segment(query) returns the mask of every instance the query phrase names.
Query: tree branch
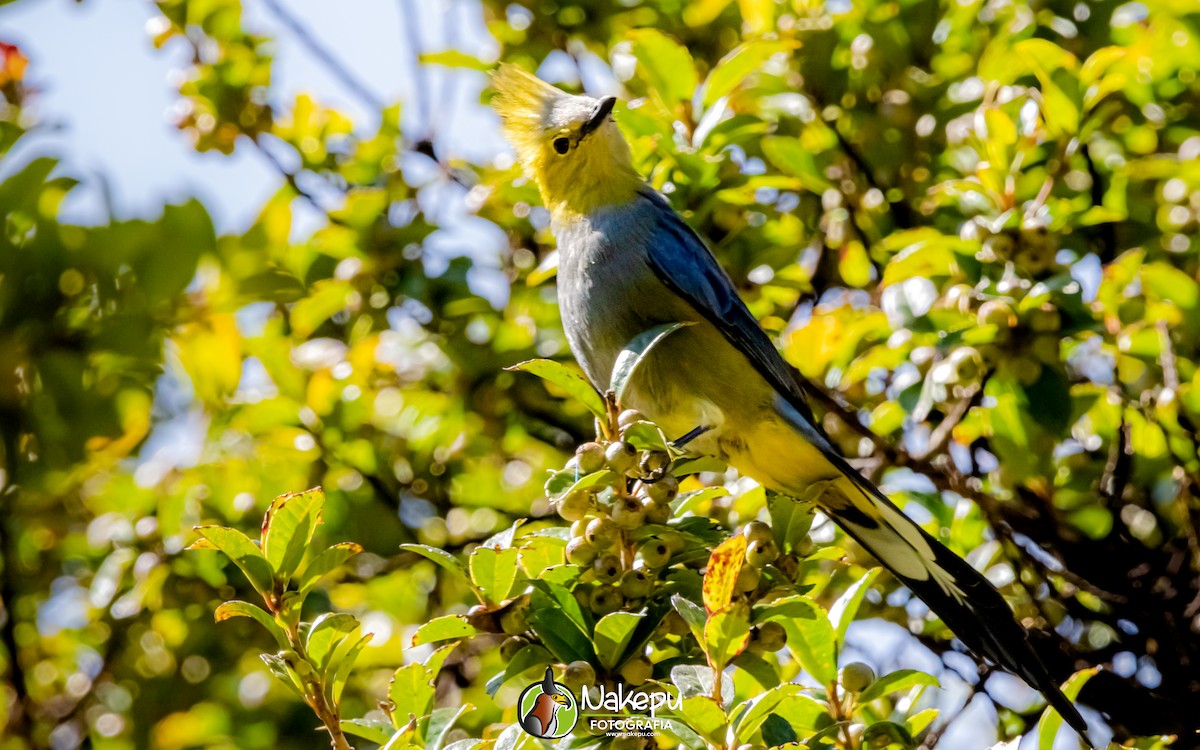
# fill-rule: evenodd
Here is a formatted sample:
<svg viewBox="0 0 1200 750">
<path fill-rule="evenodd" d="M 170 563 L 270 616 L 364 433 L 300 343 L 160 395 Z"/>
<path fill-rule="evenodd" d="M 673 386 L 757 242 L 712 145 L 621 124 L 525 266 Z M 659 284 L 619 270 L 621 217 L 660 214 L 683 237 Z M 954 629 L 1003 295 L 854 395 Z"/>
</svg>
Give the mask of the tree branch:
<svg viewBox="0 0 1200 750">
<path fill-rule="evenodd" d="M 329 51 L 301 21 L 276 0 L 262 0 L 270 10 L 297 38 L 348 90 L 356 96 L 369 108 L 376 111 L 382 110 L 385 106 L 383 99 L 375 95 L 366 84 L 357 78 L 333 53 Z"/>
</svg>

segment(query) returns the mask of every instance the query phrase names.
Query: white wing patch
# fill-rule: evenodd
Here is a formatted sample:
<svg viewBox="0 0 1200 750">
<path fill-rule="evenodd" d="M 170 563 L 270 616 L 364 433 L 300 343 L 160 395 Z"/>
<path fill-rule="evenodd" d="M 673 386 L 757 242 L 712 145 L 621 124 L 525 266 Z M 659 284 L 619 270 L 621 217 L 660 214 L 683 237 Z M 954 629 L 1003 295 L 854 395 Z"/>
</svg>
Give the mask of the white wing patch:
<svg viewBox="0 0 1200 750">
<path fill-rule="evenodd" d="M 865 527 L 842 515 L 838 517 L 844 525 L 853 528 L 853 534 L 874 556 L 899 575 L 917 581 L 933 580 L 948 596 L 963 604 L 967 598 L 953 576 L 938 564 L 935 552 L 914 522 L 896 509 L 867 494 L 848 477 L 826 490 L 837 493 L 842 504 L 851 504 L 859 511 L 880 525 L 873 527 Z M 839 502 L 828 503 L 833 508 L 838 508 Z"/>
</svg>

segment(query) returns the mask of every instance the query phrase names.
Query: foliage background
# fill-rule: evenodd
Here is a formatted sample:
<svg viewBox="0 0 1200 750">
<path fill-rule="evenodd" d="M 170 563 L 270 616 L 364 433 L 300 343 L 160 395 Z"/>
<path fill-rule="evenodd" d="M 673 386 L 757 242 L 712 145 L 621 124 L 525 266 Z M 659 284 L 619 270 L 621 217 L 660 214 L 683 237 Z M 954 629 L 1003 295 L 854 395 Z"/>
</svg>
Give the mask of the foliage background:
<svg viewBox="0 0 1200 750">
<path fill-rule="evenodd" d="M 1190 0 L 1059 2 L 482 2 L 463 5 L 481 15 L 504 58 L 591 93 L 622 93 L 618 113 L 642 170 L 707 239 L 792 363 L 823 389 L 827 429 L 946 543 L 993 576 L 1028 624 L 1044 628 L 1046 657 L 1065 675 L 1090 664 L 1107 666 L 1081 700 L 1108 713 L 1118 736 L 1192 730 L 1199 691 L 1200 16 Z M 438 108 L 434 82 L 481 91 L 493 49 L 433 56 L 419 24 L 395 43 L 413 59 L 415 97 L 384 101 L 339 64 L 339 52 L 300 26 L 305 51 L 371 114 L 354 118 L 307 95 L 283 100 L 272 85 L 273 45 L 234 0 L 170 0 L 156 4 L 148 42 L 191 62 L 175 77 L 179 136 L 201 152 L 253 152 L 279 173 L 280 188 L 245 231 L 219 233 L 198 201 L 167 202 L 151 219 L 115 217 L 82 226 L 59 218 L 75 179 L 51 159 L 17 145 L 34 129 L 38 60 L 4 46 L 1 85 L 0 422 L 4 450 L 0 648 L 7 708 L 0 747 L 311 747 L 311 716 L 271 681 L 248 645 L 264 637 L 247 622 L 211 624 L 210 612 L 245 583 L 214 555 L 179 554 L 199 522 L 253 528 L 274 495 L 322 484 L 330 495 L 322 534 L 369 550 L 344 580 L 320 589 L 309 606 L 354 611 L 377 634 L 351 684 L 349 714 L 366 712 L 380 695 L 415 625 L 468 604 L 464 592 L 398 544 L 418 542 L 462 551 L 520 517 L 542 517 L 544 471 L 590 433 L 590 418 L 533 379 L 501 369 L 537 355 L 569 359 L 553 302 L 552 240 L 536 194 L 504 157 L 478 163 L 448 156 L 440 130 L 413 127 L 412 110 Z M 980 679 L 944 632 L 884 576 L 860 616 L 911 628 L 954 669 L 943 674 L 952 720 L 965 701 L 981 705 L 954 747 L 983 746 L 1025 728 L 1019 715 L 1034 699 L 1002 674 Z M 481 687 L 499 658 L 486 650 L 454 663 L 439 685 L 443 700 L 481 706 L 469 721 L 481 728 L 501 717 Z M 850 548 L 832 569 L 832 598 L 871 561 Z M 442 114 L 494 132 L 495 120 L 483 107 Z M 197 448 L 169 461 L 150 449 L 183 435 Z M 898 657 L 939 672 L 938 660 L 869 651 L 883 668 Z M 270 0 L 254 10 L 304 24 Z"/>
</svg>

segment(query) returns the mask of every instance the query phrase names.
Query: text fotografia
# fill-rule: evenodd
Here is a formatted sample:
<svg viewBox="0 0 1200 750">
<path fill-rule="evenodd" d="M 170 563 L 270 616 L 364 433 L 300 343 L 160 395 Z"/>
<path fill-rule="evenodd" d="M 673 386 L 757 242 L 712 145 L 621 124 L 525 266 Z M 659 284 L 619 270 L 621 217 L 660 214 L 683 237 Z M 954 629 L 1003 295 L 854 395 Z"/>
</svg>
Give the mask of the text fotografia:
<svg viewBox="0 0 1200 750">
<path fill-rule="evenodd" d="M 618 683 L 612 691 L 601 684 L 591 689 L 582 690 L 580 705 L 582 711 L 604 711 L 604 714 L 585 714 L 591 731 L 612 736 L 621 735 L 649 736 L 669 728 L 669 722 L 658 715 L 665 709 L 673 714 L 682 708 L 682 696 L 663 691 L 627 691 L 623 684 Z M 640 715 L 613 715 L 627 712 Z"/>
</svg>

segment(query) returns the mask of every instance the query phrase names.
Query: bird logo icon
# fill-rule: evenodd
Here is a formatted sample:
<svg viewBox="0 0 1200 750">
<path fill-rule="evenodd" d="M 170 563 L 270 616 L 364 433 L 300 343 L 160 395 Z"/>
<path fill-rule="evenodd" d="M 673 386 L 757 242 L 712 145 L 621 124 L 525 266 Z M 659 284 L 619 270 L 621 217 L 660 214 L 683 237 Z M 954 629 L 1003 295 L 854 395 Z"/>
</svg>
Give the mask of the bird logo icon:
<svg viewBox="0 0 1200 750">
<path fill-rule="evenodd" d="M 545 739 L 558 739 L 564 737 L 574 729 L 579 717 L 579 708 L 574 695 L 563 685 L 554 681 L 551 668 L 547 666 L 544 678 L 540 681 L 530 685 L 522 692 L 518 702 L 519 724 L 525 732 L 535 737 Z"/>
</svg>

